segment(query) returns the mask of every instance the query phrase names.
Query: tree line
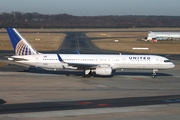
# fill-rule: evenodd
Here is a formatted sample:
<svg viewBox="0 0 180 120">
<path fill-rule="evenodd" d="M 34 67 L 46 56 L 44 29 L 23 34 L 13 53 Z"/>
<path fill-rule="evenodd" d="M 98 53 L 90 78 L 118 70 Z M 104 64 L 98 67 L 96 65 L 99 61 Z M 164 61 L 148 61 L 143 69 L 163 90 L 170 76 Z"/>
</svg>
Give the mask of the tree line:
<svg viewBox="0 0 180 120">
<path fill-rule="evenodd" d="M 116 16 L 75 16 L 67 14 L 51 14 L 53 15 L 34 13 L 27 13 L 17 12 L 5 13 L 5 12 L 0 14 L 0 28 L 12 27 L 21 28 L 122 28 L 143 27 L 180 27 L 180 16 L 145 16 L 141 15 L 141 16 L 136 15 Z"/>
</svg>

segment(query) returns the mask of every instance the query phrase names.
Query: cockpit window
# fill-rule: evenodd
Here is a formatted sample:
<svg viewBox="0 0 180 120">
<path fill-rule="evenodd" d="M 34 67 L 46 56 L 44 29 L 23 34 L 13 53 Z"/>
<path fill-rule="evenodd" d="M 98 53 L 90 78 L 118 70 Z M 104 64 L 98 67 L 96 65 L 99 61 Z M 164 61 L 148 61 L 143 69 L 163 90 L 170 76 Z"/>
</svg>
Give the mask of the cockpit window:
<svg viewBox="0 0 180 120">
<path fill-rule="evenodd" d="M 164 60 L 164 62 L 172 62 L 169 60 Z"/>
</svg>

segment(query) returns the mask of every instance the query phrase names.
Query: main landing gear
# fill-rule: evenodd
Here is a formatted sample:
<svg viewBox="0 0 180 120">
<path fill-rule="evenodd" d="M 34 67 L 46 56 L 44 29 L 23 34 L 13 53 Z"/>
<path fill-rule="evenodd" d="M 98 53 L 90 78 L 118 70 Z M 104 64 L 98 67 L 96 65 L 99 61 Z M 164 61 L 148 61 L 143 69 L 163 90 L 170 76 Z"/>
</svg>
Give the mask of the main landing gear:
<svg viewBox="0 0 180 120">
<path fill-rule="evenodd" d="M 81 77 L 87 77 L 87 78 L 91 77 L 92 73 L 92 71 L 90 70 L 85 70 L 85 74 Z"/>
<path fill-rule="evenodd" d="M 155 78 L 156 74 L 156 71 L 158 71 L 158 69 L 153 69 L 153 72 L 151 77 L 154 78 Z"/>
</svg>

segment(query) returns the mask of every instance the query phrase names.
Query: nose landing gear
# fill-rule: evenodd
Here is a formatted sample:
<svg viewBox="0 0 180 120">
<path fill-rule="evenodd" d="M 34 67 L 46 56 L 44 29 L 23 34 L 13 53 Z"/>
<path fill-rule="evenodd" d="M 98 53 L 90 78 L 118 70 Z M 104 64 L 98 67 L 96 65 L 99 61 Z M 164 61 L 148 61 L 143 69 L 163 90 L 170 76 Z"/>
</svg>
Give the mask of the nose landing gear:
<svg viewBox="0 0 180 120">
<path fill-rule="evenodd" d="M 154 78 L 156 77 L 156 71 L 158 71 L 158 69 L 153 69 L 153 72 L 151 77 Z"/>
</svg>

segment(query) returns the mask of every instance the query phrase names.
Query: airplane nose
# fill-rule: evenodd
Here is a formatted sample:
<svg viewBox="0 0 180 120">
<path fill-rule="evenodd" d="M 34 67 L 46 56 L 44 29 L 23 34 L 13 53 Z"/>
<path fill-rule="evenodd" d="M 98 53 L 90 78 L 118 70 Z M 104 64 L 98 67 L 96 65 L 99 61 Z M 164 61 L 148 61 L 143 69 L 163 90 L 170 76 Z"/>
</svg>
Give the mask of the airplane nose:
<svg viewBox="0 0 180 120">
<path fill-rule="evenodd" d="M 171 65 L 171 68 L 174 68 L 175 66 L 175 64 L 173 62 Z"/>
</svg>

